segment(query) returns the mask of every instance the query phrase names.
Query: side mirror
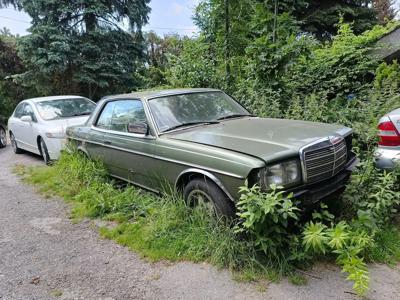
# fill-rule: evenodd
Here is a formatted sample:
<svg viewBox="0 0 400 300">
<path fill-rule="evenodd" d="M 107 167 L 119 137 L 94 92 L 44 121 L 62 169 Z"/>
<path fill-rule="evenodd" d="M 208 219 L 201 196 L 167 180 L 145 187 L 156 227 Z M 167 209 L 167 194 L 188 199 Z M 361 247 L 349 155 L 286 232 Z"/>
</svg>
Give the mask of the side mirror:
<svg viewBox="0 0 400 300">
<path fill-rule="evenodd" d="M 32 117 L 28 115 L 23 116 L 21 117 L 21 121 L 24 122 L 31 123 L 32 121 Z"/>
<path fill-rule="evenodd" d="M 147 124 L 148 123 L 142 122 L 138 122 L 136 123 L 129 123 L 128 126 L 127 131 L 130 133 L 148 135 L 149 133 L 149 128 Z"/>
</svg>

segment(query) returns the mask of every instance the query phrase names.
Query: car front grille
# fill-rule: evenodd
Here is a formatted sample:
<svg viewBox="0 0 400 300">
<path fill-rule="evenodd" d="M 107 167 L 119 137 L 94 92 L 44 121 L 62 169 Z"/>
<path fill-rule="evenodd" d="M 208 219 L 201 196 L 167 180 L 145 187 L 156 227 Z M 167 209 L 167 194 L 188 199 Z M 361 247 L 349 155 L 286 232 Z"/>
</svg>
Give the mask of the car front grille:
<svg viewBox="0 0 400 300">
<path fill-rule="evenodd" d="M 311 183 L 330 178 L 340 172 L 345 167 L 347 159 L 347 149 L 346 142 L 343 138 L 335 137 L 305 148 L 302 151 L 303 164 L 305 181 Z"/>
</svg>

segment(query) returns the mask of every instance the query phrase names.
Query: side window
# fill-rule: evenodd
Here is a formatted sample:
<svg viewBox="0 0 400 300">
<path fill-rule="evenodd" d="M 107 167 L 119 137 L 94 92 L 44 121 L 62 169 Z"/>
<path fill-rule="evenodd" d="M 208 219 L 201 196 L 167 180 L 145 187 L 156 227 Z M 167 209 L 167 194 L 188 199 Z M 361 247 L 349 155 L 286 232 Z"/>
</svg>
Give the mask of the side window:
<svg viewBox="0 0 400 300">
<path fill-rule="evenodd" d="M 24 109 L 23 115 L 30 116 L 31 116 L 33 122 L 37 122 L 37 118 L 36 118 L 35 114 L 31 105 L 26 103 Z"/>
<path fill-rule="evenodd" d="M 20 103 L 17 107 L 15 111 L 14 116 L 16 118 L 21 118 L 23 115 L 24 111 L 25 103 Z"/>
<path fill-rule="evenodd" d="M 108 102 L 102 111 L 100 116 L 97 122 L 96 127 L 109 130 L 111 129 L 111 121 L 115 105 L 115 102 Z"/>
<path fill-rule="evenodd" d="M 142 102 L 139 100 L 124 100 L 120 101 L 115 101 L 115 105 L 111 123 L 111 130 L 123 132 L 128 132 L 128 124 L 133 123 L 137 123 L 146 122 L 146 118 Z"/>
<path fill-rule="evenodd" d="M 100 115 L 96 124 L 96 127 L 103 129 L 124 132 L 128 132 L 128 124 L 146 122 L 146 118 L 144 108 L 142 102 L 139 100 L 120 100 L 107 103 Z"/>
</svg>

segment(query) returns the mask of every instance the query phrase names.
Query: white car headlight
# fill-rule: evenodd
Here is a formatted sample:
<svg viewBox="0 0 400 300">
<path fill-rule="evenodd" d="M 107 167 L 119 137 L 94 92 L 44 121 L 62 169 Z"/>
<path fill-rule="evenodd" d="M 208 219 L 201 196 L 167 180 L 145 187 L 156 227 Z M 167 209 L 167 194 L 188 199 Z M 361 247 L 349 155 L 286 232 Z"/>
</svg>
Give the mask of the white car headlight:
<svg viewBox="0 0 400 300">
<path fill-rule="evenodd" d="M 284 186 L 289 186 L 301 182 L 301 173 L 300 164 L 298 160 L 291 160 L 284 162 L 280 163 L 266 167 L 265 178 L 265 184 L 267 188 L 272 184 Z"/>
<path fill-rule="evenodd" d="M 66 137 L 66 133 L 64 132 L 47 132 L 45 133 L 46 137 L 50 138 L 61 139 L 65 139 Z"/>
</svg>

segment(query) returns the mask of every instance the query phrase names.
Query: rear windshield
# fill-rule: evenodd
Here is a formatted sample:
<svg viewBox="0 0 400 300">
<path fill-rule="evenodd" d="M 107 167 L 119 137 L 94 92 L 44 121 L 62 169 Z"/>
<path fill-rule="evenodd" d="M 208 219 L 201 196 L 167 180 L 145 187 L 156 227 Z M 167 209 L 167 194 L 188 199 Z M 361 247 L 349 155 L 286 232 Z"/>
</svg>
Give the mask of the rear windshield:
<svg viewBox="0 0 400 300">
<path fill-rule="evenodd" d="M 88 99 L 84 98 L 72 98 L 74 99 L 51 100 L 39 102 L 36 104 L 40 115 L 42 119 L 47 120 L 53 120 L 67 118 L 89 115 L 93 112 L 96 106 L 93 102 Z"/>
</svg>

